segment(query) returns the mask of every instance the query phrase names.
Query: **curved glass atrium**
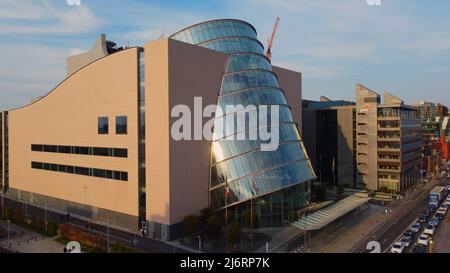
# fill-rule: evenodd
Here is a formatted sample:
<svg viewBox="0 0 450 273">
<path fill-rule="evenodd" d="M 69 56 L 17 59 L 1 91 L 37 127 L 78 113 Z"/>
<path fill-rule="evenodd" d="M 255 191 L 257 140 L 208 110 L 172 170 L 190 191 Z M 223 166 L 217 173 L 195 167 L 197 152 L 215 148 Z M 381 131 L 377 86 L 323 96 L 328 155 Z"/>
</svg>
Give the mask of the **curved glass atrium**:
<svg viewBox="0 0 450 273">
<path fill-rule="evenodd" d="M 309 200 L 309 183 L 315 176 L 304 148 L 302 141 L 283 92 L 280 88 L 276 74 L 272 72 L 271 64 L 264 54 L 264 46 L 258 41 L 255 28 L 244 21 L 228 19 L 203 22 L 185 29 L 171 36 L 171 38 L 177 40 L 229 54 L 228 63 L 223 77 L 221 90 L 210 90 L 219 94 L 217 105 L 223 109 L 228 105 L 256 106 L 269 105 L 269 110 L 267 114 L 268 126 L 273 130 L 279 130 L 279 147 L 274 151 L 261 151 L 261 144 L 266 142 L 258 138 L 254 140 L 238 140 L 238 135 L 247 135 L 262 128 L 260 124 L 247 124 L 247 117 L 241 120 L 226 118 L 230 113 L 221 114 L 217 110 L 214 128 L 228 127 L 239 128 L 239 122 L 244 122 L 245 130 L 233 130 L 235 137 L 214 131 L 210 169 L 210 206 L 216 209 L 227 209 L 233 216 L 238 217 L 246 210 L 251 208 L 257 213 L 261 226 L 277 226 L 296 219 L 298 212 Z M 270 110 L 275 105 L 279 107 L 279 120 L 271 120 Z"/>
</svg>

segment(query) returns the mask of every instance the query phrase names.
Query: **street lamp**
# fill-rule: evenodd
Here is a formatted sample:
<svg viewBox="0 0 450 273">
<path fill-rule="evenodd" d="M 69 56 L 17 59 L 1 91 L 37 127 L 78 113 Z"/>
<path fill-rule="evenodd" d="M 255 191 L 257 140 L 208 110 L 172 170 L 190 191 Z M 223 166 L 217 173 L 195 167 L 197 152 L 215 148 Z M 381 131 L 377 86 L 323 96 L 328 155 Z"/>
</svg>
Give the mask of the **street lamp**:
<svg viewBox="0 0 450 273">
<path fill-rule="evenodd" d="M 433 243 L 434 243 L 432 239 L 430 240 L 429 249 L 429 253 L 432 253 L 433 247 Z"/>
<path fill-rule="evenodd" d="M 11 247 L 11 243 L 10 228 L 10 221 L 8 218 L 7 223 L 7 227 L 8 239 L 8 243 L 10 249 Z"/>
<path fill-rule="evenodd" d="M 197 236 L 198 240 L 198 250 L 200 254 L 201 252 L 201 236 Z"/>
</svg>

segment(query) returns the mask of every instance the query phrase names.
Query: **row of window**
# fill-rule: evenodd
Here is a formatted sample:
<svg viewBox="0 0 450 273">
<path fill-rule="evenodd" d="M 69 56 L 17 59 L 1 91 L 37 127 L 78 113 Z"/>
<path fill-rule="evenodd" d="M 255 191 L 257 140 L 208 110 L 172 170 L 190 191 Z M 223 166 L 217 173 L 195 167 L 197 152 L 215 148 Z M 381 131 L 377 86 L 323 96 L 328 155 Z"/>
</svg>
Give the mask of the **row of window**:
<svg viewBox="0 0 450 273">
<path fill-rule="evenodd" d="M 108 170 L 92 168 L 80 167 L 75 166 L 63 165 L 48 163 L 37 162 L 31 161 L 31 168 L 56 172 L 66 173 L 80 175 L 96 177 L 115 180 L 128 181 L 128 174 L 127 172 Z"/>
<path fill-rule="evenodd" d="M 119 157 L 126 158 L 128 157 L 128 153 L 127 149 L 119 148 L 114 148 L 92 147 L 70 146 L 55 145 L 51 145 L 31 144 L 31 150 L 37 152 L 61 153 L 69 154 L 88 155 L 100 156 Z"/>
<path fill-rule="evenodd" d="M 127 116 L 117 116 L 116 119 L 116 134 L 120 135 L 125 134 L 127 134 Z M 108 117 L 98 117 L 98 134 L 109 134 L 109 121 Z"/>
</svg>

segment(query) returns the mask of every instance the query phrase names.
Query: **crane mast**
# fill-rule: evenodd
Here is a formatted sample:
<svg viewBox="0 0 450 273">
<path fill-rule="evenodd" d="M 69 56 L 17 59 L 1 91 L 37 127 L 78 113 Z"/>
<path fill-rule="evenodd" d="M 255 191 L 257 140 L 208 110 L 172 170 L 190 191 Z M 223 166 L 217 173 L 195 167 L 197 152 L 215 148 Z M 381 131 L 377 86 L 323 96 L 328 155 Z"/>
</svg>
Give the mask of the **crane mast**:
<svg viewBox="0 0 450 273">
<path fill-rule="evenodd" d="M 271 55 L 271 50 L 276 34 L 277 31 L 280 18 L 278 17 L 277 17 L 272 35 L 270 39 L 268 41 L 268 45 L 266 55 L 269 60 L 270 61 L 271 61 L 272 53 Z"/>
</svg>

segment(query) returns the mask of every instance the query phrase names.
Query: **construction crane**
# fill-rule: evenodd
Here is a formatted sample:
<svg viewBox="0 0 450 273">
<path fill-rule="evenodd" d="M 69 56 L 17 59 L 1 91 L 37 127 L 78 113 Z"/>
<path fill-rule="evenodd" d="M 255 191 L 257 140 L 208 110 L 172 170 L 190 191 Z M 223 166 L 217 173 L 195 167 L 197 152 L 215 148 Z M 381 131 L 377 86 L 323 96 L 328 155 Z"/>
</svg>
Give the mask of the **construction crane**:
<svg viewBox="0 0 450 273">
<path fill-rule="evenodd" d="M 268 45 L 266 55 L 269 60 L 270 62 L 271 60 L 272 55 L 271 53 L 271 49 L 274 41 L 278 26 L 280 18 L 278 17 L 277 17 L 273 32 L 271 37 L 268 41 Z"/>
</svg>

